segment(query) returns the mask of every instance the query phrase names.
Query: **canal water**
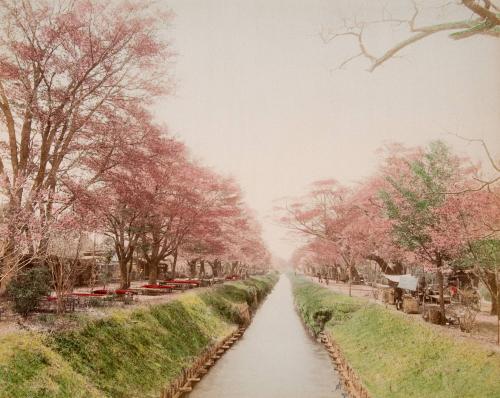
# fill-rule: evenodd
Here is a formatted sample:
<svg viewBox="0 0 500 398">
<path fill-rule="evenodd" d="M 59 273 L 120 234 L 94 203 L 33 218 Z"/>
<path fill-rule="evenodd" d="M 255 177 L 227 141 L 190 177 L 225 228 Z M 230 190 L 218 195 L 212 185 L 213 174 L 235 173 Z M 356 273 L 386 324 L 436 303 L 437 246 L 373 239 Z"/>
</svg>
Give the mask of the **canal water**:
<svg viewBox="0 0 500 398">
<path fill-rule="evenodd" d="M 290 280 L 282 275 L 275 287 L 256 314 L 251 324 L 243 336 L 217 363 L 195 387 L 188 398 L 340 398 L 345 396 L 341 389 L 339 378 L 324 348 L 307 334 L 295 310 L 293 300 Z"/>
</svg>

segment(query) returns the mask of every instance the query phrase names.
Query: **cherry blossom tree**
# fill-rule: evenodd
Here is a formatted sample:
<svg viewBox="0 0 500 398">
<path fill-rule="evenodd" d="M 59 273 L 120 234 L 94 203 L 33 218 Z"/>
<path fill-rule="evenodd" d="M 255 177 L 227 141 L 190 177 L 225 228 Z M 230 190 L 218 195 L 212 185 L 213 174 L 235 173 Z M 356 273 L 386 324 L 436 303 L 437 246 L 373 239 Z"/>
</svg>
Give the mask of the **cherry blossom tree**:
<svg viewBox="0 0 500 398">
<path fill-rule="evenodd" d="M 464 189 L 473 181 L 471 177 L 475 171 L 475 167 L 469 165 L 467 161 L 451 154 L 449 148 L 441 141 L 432 142 L 427 150 L 416 149 L 408 156 L 391 156 L 387 158 L 385 166 L 388 184 L 381 194 L 387 216 L 392 222 L 392 232 L 398 244 L 414 253 L 427 264 L 429 268 L 435 271 L 438 279 L 441 312 L 444 320 L 443 277 L 442 271 L 445 265 L 458 256 L 469 241 L 482 238 L 488 233 L 484 223 L 478 222 L 482 204 L 481 198 L 470 193 L 461 195 L 446 195 L 445 192 Z"/>
<path fill-rule="evenodd" d="M 342 186 L 334 180 L 325 180 L 313 183 L 311 191 L 306 197 L 294 202 L 286 207 L 285 214 L 281 219 L 282 223 L 293 230 L 308 236 L 325 240 L 330 243 L 330 247 L 334 249 L 339 260 L 338 263 L 342 263 L 349 275 L 349 294 L 351 294 L 351 287 L 353 276 L 357 273 L 356 264 L 363 259 L 366 249 L 366 232 L 360 218 L 364 217 L 364 210 L 355 204 L 353 198 L 353 190 Z"/>
<path fill-rule="evenodd" d="M 243 212 L 243 217 L 240 221 L 238 227 L 232 235 L 233 249 L 230 256 L 231 264 L 229 271 L 229 275 L 241 274 L 249 270 L 254 271 L 267 269 L 271 261 L 270 255 L 262 239 L 262 234 L 261 227 L 252 211 L 246 207 Z"/>
<path fill-rule="evenodd" d="M 340 260 L 335 245 L 325 240 L 317 238 L 311 239 L 311 241 L 295 250 L 290 261 L 295 268 L 312 275 L 325 274 L 330 278 L 337 280 L 341 279 L 341 267 L 337 266 Z"/>
<path fill-rule="evenodd" d="M 20 230 L 24 239 L 30 239 L 31 231 L 25 223 L 18 224 L 18 213 L 35 214 L 44 224 L 42 230 L 49 232 L 52 218 L 69 207 L 75 198 L 71 189 L 78 178 L 78 185 L 96 183 L 103 172 L 113 166 L 113 154 L 126 134 L 129 117 L 141 118 L 143 104 L 165 91 L 164 73 L 169 55 L 169 47 L 159 38 L 158 31 L 170 17 L 170 13 L 153 6 L 150 2 L 105 3 L 93 1 L 24 1 L 2 0 L 0 4 L 2 22 L 0 46 L 0 125 L 6 130 L 0 155 L 1 191 L 8 204 L 5 212 L 8 232 L 5 249 L 6 255 L 18 251 Z M 46 236 L 38 242 L 37 251 L 46 251 L 48 240 Z M 89 168 L 89 161 L 100 166 Z M 11 268 L 5 260 L 3 267 Z"/>
<path fill-rule="evenodd" d="M 366 260 L 374 260 L 386 274 L 403 274 L 406 265 L 416 265 L 422 262 L 426 269 L 436 272 L 439 285 L 441 310 L 444 316 L 443 283 L 443 268 L 468 253 L 474 258 L 473 248 L 475 243 L 498 236 L 499 205 L 498 194 L 494 189 L 486 190 L 469 189 L 475 185 L 479 168 L 467 159 L 454 155 L 444 143 L 438 141 L 430 144 L 429 148 L 408 148 L 395 144 L 389 145 L 384 152 L 381 166 L 372 176 L 349 188 L 344 187 L 333 180 L 320 181 L 313 184 L 308 195 L 293 201 L 281 210 L 281 222 L 287 227 L 308 239 L 308 243 L 295 254 L 295 262 L 309 268 L 342 264 L 350 273 L 350 281 L 356 264 Z M 476 273 L 486 284 L 494 296 L 497 291 L 495 274 L 487 267 L 482 267 L 480 261 L 476 261 L 474 268 Z M 452 195 L 447 192 L 461 192 Z"/>
<path fill-rule="evenodd" d="M 227 264 L 225 273 L 232 275 L 239 274 L 251 268 L 264 268 L 270 264 L 269 253 L 262 240 L 260 226 L 251 212 L 243 203 L 240 189 L 232 179 L 218 177 L 214 179 L 220 182 L 212 190 L 213 195 L 205 195 L 209 200 L 195 227 L 191 231 L 183 249 L 184 254 L 188 256 L 188 262 L 191 266 L 195 266 L 196 262 L 200 262 L 200 271 L 205 269 L 205 263 L 211 267 L 213 276 L 219 276 L 224 270 L 223 264 Z"/>
<path fill-rule="evenodd" d="M 467 190 L 459 195 L 463 200 L 471 201 L 469 206 L 473 206 L 474 216 L 469 218 L 461 217 L 462 227 L 465 232 L 466 244 L 461 253 L 453 262 L 452 265 L 460 269 L 464 268 L 472 270 L 475 274 L 484 284 L 490 293 L 491 299 L 491 315 L 500 313 L 498 306 L 499 282 L 500 281 L 498 273 L 499 269 L 498 262 L 499 236 L 498 232 L 500 228 L 499 222 L 500 218 L 500 193 L 498 188 L 491 188 L 488 191 L 484 190 L 478 191 L 472 190 Z"/>
<path fill-rule="evenodd" d="M 98 186 L 88 189 L 84 186 L 72 187 L 77 198 L 77 202 L 81 205 L 79 209 L 89 214 L 97 214 L 99 218 L 97 224 L 102 232 L 113 240 L 121 275 L 121 287 L 127 289 L 130 285 L 130 277 L 132 269 L 132 259 L 139 245 L 139 241 L 144 234 L 146 218 L 156 202 L 155 192 L 150 191 L 150 187 L 159 182 L 155 179 L 160 168 L 164 168 L 178 161 L 179 157 L 184 156 L 184 145 L 170 138 L 158 127 L 149 122 L 142 122 L 129 125 L 127 141 L 117 148 L 114 157 L 114 166 L 103 173 Z M 95 163 L 92 167 L 99 167 Z"/>
<path fill-rule="evenodd" d="M 182 250 L 187 259 L 188 264 L 196 265 L 198 261 L 200 264 L 200 273 L 205 273 L 205 264 L 211 267 L 213 276 L 218 276 L 222 271 L 222 262 L 230 250 L 237 220 L 241 217 L 242 206 L 241 190 L 233 180 L 213 174 L 211 184 L 206 187 L 204 210 L 191 230 L 183 246 Z"/>
<path fill-rule="evenodd" d="M 171 255 L 175 255 L 177 249 L 182 243 L 190 229 L 194 225 L 201 210 L 199 206 L 201 197 L 197 185 L 201 178 L 202 170 L 188 160 L 186 150 L 176 152 L 176 156 L 158 156 L 157 167 L 150 171 L 150 177 L 143 188 L 144 195 L 149 196 L 148 204 L 144 219 L 143 228 L 139 241 L 142 255 L 147 263 L 149 270 L 149 280 L 151 284 L 156 283 L 158 276 L 158 268 L 161 262 Z"/>
</svg>

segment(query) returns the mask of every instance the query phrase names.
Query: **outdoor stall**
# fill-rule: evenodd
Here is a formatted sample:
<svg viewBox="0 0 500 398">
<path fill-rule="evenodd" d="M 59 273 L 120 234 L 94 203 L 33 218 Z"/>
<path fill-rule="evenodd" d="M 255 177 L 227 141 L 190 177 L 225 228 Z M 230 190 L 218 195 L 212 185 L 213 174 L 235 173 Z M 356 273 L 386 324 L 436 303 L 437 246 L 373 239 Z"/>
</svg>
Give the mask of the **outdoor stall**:
<svg viewBox="0 0 500 398">
<path fill-rule="evenodd" d="M 392 275 L 384 274 L 384 276 L 388 281 L 388 288 L 383 289 L 383 301 L 390 304 L 395 304 L 399 310 L 400 309 L 407 313 L 419 313 L 419 301 L 417 295 L 418 283 L 418 279 L 414 276 L 410 274 L 400 275 Z"/>
<path fill-rule="evenodd" d="M 398 285 L 398 288 L 403 290 L 402 303 L 402 308 L 405 313 L 420 313 L 419 302 L 417 294 L 418 284 L 418 279 L 411 275 L 401 275 Z"/>
<path fill-rule="evenodd" d="M 389 285 L 377 284 L 378 291 L 378 295 L 384 303 L 393 305 L 395 304 L 394 291 L 393 287 Z"/>
</svg>

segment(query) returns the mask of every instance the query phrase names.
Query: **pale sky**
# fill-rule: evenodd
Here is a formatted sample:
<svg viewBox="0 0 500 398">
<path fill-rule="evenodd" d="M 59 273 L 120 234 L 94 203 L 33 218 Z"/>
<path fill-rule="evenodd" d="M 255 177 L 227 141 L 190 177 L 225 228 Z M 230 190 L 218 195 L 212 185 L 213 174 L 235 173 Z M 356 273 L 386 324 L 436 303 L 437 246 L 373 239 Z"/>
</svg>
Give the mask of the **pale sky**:
<svg viewBox="0 0 500 398">
<path fill-rule="evenodd" d="M 287 258 L 298 244 L 289 240 L 285 231 L 274 223 L 272 210 L 276 199 L 303 193 L 311 181 L 333 177 L 347 184 L 368 175 L 374 170 L 376 162 L 375 150 L 387 141 L 398 141 L 410 145 L 425 144 L 434 139 L 445 139 L 460 152 L 476 158 L 482 156 L 479 148 L 447 135 L 447 131 L 474 138 L 483 138 L 498 156 L 500 148 L 500 39 L 482 36 L 454 42 L 443 33 L 404 50 L 400 55 L 372 73 L 366 71 L 368 63 L 359 60 L 337 71 L 338 64 L 358 50 L 353 39 L 344 39 L 326 44 L 318 37 L 322 27 L 336 26 L 338 18 L 350 14 L 366 15 L 374 19 L 380 15 L 380 2 L 368 0 L 168 0 L 168 4 L 176 14 L 167 35 L 177 55 L 172 71 L 177 83 L 176 94 L 161 101 L 155 109 L 156 117 L 169 126 L 170 132 L 188 145 L 194 156 L 221 173 L 234 176 L 242 186 L 246 201 L 256 212 L 263 226 L 265 239 L 272 253 Z M 393 43 L 390 32 L 372 31 L 369 44 L 371 48 L 382 49 Z M 411 13 L 410 6 L 400 6 L 398 15 Z M 426 1 L 432 5 L 442 2 Z"/>
</svg>

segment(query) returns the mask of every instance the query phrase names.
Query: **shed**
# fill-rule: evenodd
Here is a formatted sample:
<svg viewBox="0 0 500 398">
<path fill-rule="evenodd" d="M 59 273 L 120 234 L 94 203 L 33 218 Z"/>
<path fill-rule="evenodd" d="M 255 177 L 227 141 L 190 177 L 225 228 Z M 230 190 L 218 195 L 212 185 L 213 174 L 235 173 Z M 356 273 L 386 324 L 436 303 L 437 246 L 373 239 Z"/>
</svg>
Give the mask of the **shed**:
<svg viewBox="0 0 500 398">
<path fill-rule="evenodd" d="M 410 274 L 400 275 L 390 275 L 384 274 L 384 277 L 390 281 L 390 282 L 397 283 L 397 287 L 400 288 L 404 290 L 416 291 L 417 289 L 418 283 L 418 279 Z"/>
</svg>

